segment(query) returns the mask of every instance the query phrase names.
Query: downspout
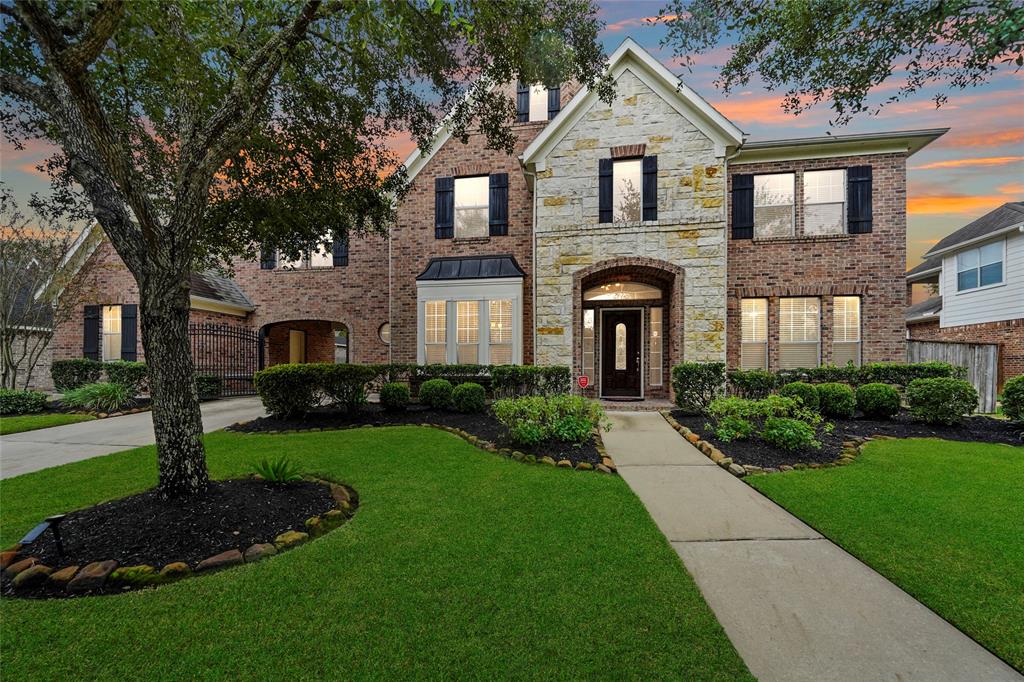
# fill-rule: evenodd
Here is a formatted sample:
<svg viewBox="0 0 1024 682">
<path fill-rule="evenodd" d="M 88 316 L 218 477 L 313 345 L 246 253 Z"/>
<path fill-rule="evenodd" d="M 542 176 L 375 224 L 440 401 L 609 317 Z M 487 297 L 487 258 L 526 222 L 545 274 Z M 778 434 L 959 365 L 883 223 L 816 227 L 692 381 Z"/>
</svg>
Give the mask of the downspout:
<svg viewBox="0 0 1024 682">
<path fill-rule="evenodd" d="M 533 358 L 533 365 L 537 365 L 538 348 L 537 343 L 537 285 L 536 281 L 537 271 L 537 236 L 536 232 L 537 212 L 537 189 L 536 185 L 537 175 L 535 171 L 527 171 L 524 164 L 523 169 L 524 175 L 532 179 L 533 186 L 531 235 L 532 249 L 531 278 L 532 282 L 531 291 L 531 309 L 532 323 L 531 327 Z"/>
<path fill-rule="evenodd" d="M 729 231 L 729 214 L 731 207 L 728 187 L 729 181 L 729 161 L 736 158 L 740 153 L 746 141 L 745 136 L 740 142 L 733 154 L 725 156 L 724 160 L 723 205 L 723 221 L 725 225 L 726 257 L 725 273 L 726 283 L 726 321 L 723 337 L 725 345 L 725 364 L 728 365 L 728 340 L 729 334 L 728 317 L 729 279 L 728 252 L 728 246 L 730 238 Z"/>
</svg>

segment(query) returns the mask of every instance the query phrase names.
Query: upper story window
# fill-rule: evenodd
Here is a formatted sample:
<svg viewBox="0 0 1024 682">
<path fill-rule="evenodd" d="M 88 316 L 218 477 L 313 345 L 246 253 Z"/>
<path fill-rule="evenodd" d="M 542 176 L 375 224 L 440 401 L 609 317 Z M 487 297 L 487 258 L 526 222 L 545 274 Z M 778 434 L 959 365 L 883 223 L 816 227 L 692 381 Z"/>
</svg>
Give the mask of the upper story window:
<svg viewBox="0 0 1024 682">
<path fill-rule="evenodd" d="M 489 181 L 489 176 L 481 176 L 456 178 L 454 194 L 455 224 L 455 234 L 456 238 L 471 237 L 488 237 Z"/>
<path fill-rule="evenodd" d="M 321 241 L 295 259 L 290 258 L 285 254 L 266 249 L 261 251 L 260 265 L 261 269 L 278 269 L 293 270 L 338 267 L 348 265 L 348 257 L 349 247 L 347 239 L 333 239 L 330 234 L 325 234 Z"/>
<path fill-rule="evenodd" d="M 611 148 L 611 158 L 598 159 L 598 218 L 600 223 L 653 221 L 658 219 L 658 164 L 656 155 L 642 156 L 645 144 Z"/>
<path fill-rule="evenodd" d="M 456 177 L 448 176 L 435 178 L 435 238 L 440 239 L 506 236 L 508 232 L 509 173 L 493 173 L 489 175 Z"/>
<path fill-rule="evenodd" d="M 642 176 L 641 159 L 635 159 L 617 160 L 613 162 L 613 203 L 614 209 L 613 218 L 614 222 L 628 222 L 641 221 L 641 188 Z"/>
<path fill-rule="evenodd" d="M 548 116 L 548 89 L 542 85 L 534 85 L 530 87 L 529 110 L 529 121 L 540 121 L 547 120 Z"/>
<path fill-rule="evenodd" d="M 811 235 L 843 234 L 845 230 L 846 173 L 844 169 L 818 171 L 808 171 L 803 174 L 804 220 L 804 233 Z"/>
<path fill-rule="evenodd" d="M 763 238 L 789 236 L 794 234 L 794 181 L 795 177 L 793 173 L 780 173 L 782 174 L 754 175 L 753 218 L 755 238 Z"/>
<path fill-rule="evenodd" d="M 1003 281 L 1004 241 L 999 241 L 964 251 L 957 255 L 957 290 L 962 291 L 1001 284 Z"/>
<path fill-rule="evenodd" d="M 547 121 L 554 118 L 560 112 L 560 87 L 549 88 L 542 84 L 528 85 L 520 82 L 517 86 L 517 95 L 516 99 L 517 111 L 517 122 Z"/>
</svg>

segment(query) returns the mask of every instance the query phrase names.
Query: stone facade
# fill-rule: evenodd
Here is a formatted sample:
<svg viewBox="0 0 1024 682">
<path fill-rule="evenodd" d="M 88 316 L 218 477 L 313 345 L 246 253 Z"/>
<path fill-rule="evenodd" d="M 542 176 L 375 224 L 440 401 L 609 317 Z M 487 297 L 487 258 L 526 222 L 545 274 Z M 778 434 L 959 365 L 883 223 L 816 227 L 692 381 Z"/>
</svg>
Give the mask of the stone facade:
<svg viewBox="0 0 1024 682">
<path fill-rule="evenodd" d="M 907 325 L 909 339 L 917 341 L 939 341 L 961 343 L 994 344 L 999 345 L 999 358 L 998 389 L 1001 390 L 1005 381 L 1024 374 L 1024 318 L 1004 321 L 952 327 L 940 328 L 938 319 Z"/>
</svg>

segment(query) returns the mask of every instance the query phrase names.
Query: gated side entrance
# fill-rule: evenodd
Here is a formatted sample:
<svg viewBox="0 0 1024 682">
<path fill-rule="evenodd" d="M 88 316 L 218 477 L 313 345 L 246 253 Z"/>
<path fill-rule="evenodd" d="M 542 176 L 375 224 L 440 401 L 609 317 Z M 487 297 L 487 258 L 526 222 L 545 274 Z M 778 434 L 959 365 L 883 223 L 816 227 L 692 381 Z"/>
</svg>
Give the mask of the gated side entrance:
<svg viewBox="0 0 1024 682">
<path fill-rule="evenodd" d="M 247 327 L 208 323 L 199 324 L 193 323 L 188 326 L 192 353 L 196 373 L 217 376 L 222 380 L 224 397 L 251 395 L 255 393 L 253 385 L 253 376 L 259 367 L 259 350 L 261 339 L 258 331 Z"/>
</svg>

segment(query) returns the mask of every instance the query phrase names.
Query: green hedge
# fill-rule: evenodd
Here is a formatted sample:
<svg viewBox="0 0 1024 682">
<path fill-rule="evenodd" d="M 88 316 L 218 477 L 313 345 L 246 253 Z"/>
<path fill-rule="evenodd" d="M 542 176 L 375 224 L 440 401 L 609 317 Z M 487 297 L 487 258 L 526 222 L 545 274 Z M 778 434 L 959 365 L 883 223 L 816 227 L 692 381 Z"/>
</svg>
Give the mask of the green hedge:
<svg viewBox="0 0 1024 682">
<path fill-rule="evenodd" d="M 464 413 L 479 413 L 484 411 L 486 406 L 485 398 L 486 398 L 484 387 L 479 384 L 471 382 L 466 382 L 454 387 L 451 397 L 451 402 L 452 406 L 456 411 Z"/>
<path fill-rule="evenodd" d="M 569 393 L 571 388 L 571 369 L 566 366 L 499 365 L 490 367 L 491 385 L 495 397 L 549 396 Z"/>
<path fill-rule="evenodd" d="M 949 378 L 962 379 L 966 377 L 966 368 L 961 367 L 942 362 L 924 362 L 920 363 L 869 363 L 858 368 L 851 364 L 844 367 L 826 366 L 815 368 L 804 368 L 778 371 L 777 375 L 786 383 L 794 381 L 803 381 L 809 383 L 844 383 L 856 386 L 869 383 L 882 383 L 906 386 L 915 379 L 928 378 Z"/>
<path fill-rule="evenodd" d="M 911 413 L 916 417 L 928 423 L 951 425 L 958 423 L 964 415 L 969 415 L 977 409 L 978 401 L 978 393 L 968 381 L 958 379 L 938 377 L 934 378 L 917 379 L 911 382 L 907 388 L 907 400 Z"/>
<path fill-rule="evenodd" d="M 1011 419 L 1017 422 L 1024 422 L 1024 375 L 1022 375 L 1011 379 L 1006 382 L 1000 398 L 1003 412 Z"/>
<path fill-rule="evenodd" d="M 322 398 L 323 370 L 323 363 L 311 364 L 298 363 L 276 365 L 256 372 L 254 376 L 254 386 L 266 410 L 273 416 L 288 418 L 301 417 L 319 404 Z"/>
<path fill-rule="evenodd" d="M 325 396 L 333 403 L 349 411 L 357 411 L 367 402 L 367 385 L 376 379 L 378 372 L 377 368 L 372 365 L 315 363 L 320 375 L 321 382 L 320 387 Z"/>
<path fill-rule="evenodd" d="M 508 430 L 510 437 L 514 442 L 524 445 L 533 445 L 549 439 L 565 442 L 581 443 L 592 437 L 594 428 L 608 430 L 610 426 L 599 403 L 580 396 L 570 395 L 533 396 L 499 400 L 494 403 L 493 410 L 496 417 Z"/>
<path fill-rule="evenodd" d="M 725 363 L 694 363 L 686 362 L 673 366 L 672 371 L 672 386 L 675 396 L 676 403 L 681 409 L 696 413 L 704 413 L 711 402 L 721 395 L 725 386 Z"/>
<path fill-rule="evenodd" d="M 118 360 L 113 362 L 103 363 L 108 382 L 120 384 L 126 387 L 133 393 L 138 393 L 147 379 L 148 371 L 145 362 L 138 362 Z"/>
<path fill-rule="evenodd" d="M 856 408 L 862 412 L 865 417 L 885 419 L 889 419 L 898 414 L 900 410 L 900 395 L 898 390 L 893 386 L 883 383 L 870 383 L 859 386 L 855 391 Z"/>
<path fill-rule="evenodd" d="M 447 409 L 451 404 L 453 392 L 453 387 L 451 382 L 446 379 L 440 378 L 426 380 L 420 388 L 419 394 L 419 398 L 422 403 L 434 409 Z"/>
<path fill-rule="evenodd" d="M 17 415 L 43 412 L 47 405 L 47 397 L 45 393 L 37 391 L 6 389 L 0 389 L 0 415 Z"/>
<path fill-rule="evenodd" d="M 390 411 L 402 411 L 406 409 L 410 401 L 410 392 L 408 386 L 402 383 L 396 382 L 387 382 L 380 388 L 379 395 L 380 403 L 383 408 Z"/>
<path fill-rule="evenodd" d="M 198 395 L 201 400 L 219 398 L 223 392 L 223 381 L 219 376 L 208 374 L 197 374 L 195 377 Z"/>
<path fill-rule="evenodd" d="M 98 382 L 102 374 L 104 364 L 99 361 L 85 358 L 70 359 L 54 361 L 51 366 L 51 374 L 56 390 L 63 392 L 77 388 L 84 385 Z"/>
<path fill-rule="evenodd" d="M 797 381 L 786 384 L 779 389 L 779 394 L 785 397 L 790 397 L 799 399 L 804 407 L 810 410 L 819 411 L 820 402 L 816 386 L 805 382 Z"/>
<path fill-rule="evenodd" d="M 856 407 L 855 393 L 849 385 L 842 383 L 826 383 L 816 386 L 819 400 L 819 410 L 823 415 L 838 418 L 850 418 L 854 416 Z"/>
<path fill-rule="evenodd" d="M 733 370 L 728 372 L 728 378 L 729 394 L 736 396 L 749 399 L 761 399 L 772 393 L 780 384 L 780 378 L 774 373 L 766 370 L 756 369 L 754 370 Z"/>
</svg>

